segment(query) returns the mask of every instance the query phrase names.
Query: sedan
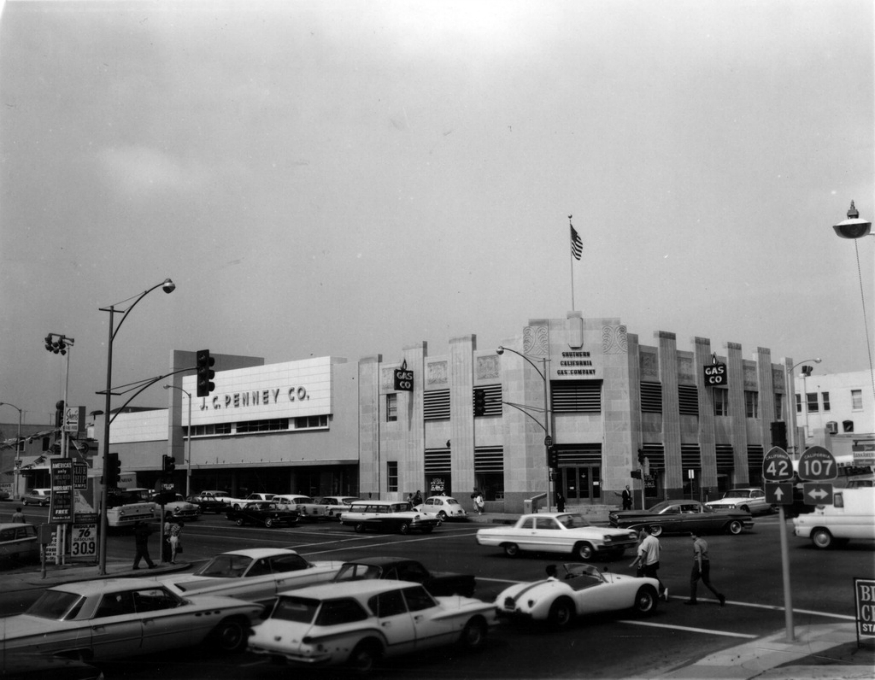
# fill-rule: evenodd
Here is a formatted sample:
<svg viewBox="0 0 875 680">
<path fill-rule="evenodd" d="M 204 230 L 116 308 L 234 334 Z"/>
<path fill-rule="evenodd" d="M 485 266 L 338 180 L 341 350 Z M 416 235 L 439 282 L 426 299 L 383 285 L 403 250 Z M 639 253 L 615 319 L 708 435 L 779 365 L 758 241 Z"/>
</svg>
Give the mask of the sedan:
<svg viewBox="0 0 875 680">
<path fill-rule="evenodd" d="M 266 604 L 273 602 L 278 592 L 330 581 L 336 576 L 343 563 L 339 561 L 324 561 L 310 562 L 293 550 L 278 548 L 255 548 L 238 550 L 219 554 L 191 574 L 175 574 L 159 578 L 161 582 L 184 595 L 205 594 L 228 596 Z"/>
<path fill-rule="evenodd" d="M 564 575 L 563 579 L 551 578 L 538 582 L 516 584 L 506 589 L 497 596 L 495 604 L 498 615 L 520 620 L 543 622 L 555 628 L 561 628 L 570 624 L 578 615 L 627 610 L 643 615 L 654 614 L 658 603 L 658 580 L 650 578 L 641 578 L 601 571 L 595 566 L 577 563 L 564 564 Z"/>
<path fill-rule="evenodd" d="M 270 528 L 278 526 L 295 526 L 298 521 L 298 514 L 296 510 L 284 510 L 274 503 L 261 501 L 247 503 L 240 509 L 232 509 L 227 511 L 226 515 L 229 520 L 233 521 L 239 526 L 246 524 L 255 524 Z"/>
<path fill-rule="evenodd" d="M 200 506 L 191 502 L 185 500 L 181 494 L 176 494 L 174 500 L 164 505 L 165 518 L 168 512 L 172 514 L 173 518 L 176 520 L 190 521 L 199 519 L 202 512 Z"/>
<path fill-rule="evenodd" d="M 371 671 L 381 658 L 418 652 L 434 648 L 458 644 L 470 650 L 484 647 L 488 628 L 497 621 L 493 604 L 459 596 L 434 598 L 421 585 L 402 581 L 364 580 L 312 587 L 281 595 L 267 619 L 255 627 L 249 641 L 249 651 L 270 657 L 274 663 L 288 663 L 300 667 L 344 666 L 359 675 Z"/>
<path fill-rule="evenodd" d="M 203 513 L 211 512 L 216 513 L 222 513 L 226 512 L 228 505 L 221 496 L 217 496 L 209 492 L 203 492 L 187 497 L 185 500 L 190 503 L 197 505 Z"/>
<path fill-rule="evenodd" d="M 665 533 L 679 533 L 692 532 L 713 533 L 728 532 L 734 535 L 740 534 L 744 528 L 752 528 L 753 522 L 749 513 L 733 509 L 713 509 L 697 501 L 689 500 L 666 500 L 647 510 L 636 510 L 613 512 L 609 514 L 610 525 L 615 527 L 636 529 L 651 527 L 655 536 Z"/>
<path fill-rule="evenodd" d="M 597 527 L 592 525 L 580 515 L 571 513 L 553 513 L 524 514 L 514 525 L 477 530 L 476 539 L 479 545 L 502 547 L 508 556 L 515 557 L 522 551 L 530 551 L 571 554 L 577 559 L 585 561 L 604 556 L 616 559 L 622 556 L 626 549 L 637 544 L 637 535 L 635 531 Z"/>
<path fill-rule="evenodd" d="M 476 584 L 474 575 L 449 572 L 440 572 L 430 571 L 417 560 L 397 557 L 365 557 L 352 562 L 345 563 L 332 581 L 336 583 L 354 580 L 375 579 L 386 579 L 413 582 L 421 584 L 434 596 L 445 596 L 457 594 L 469 597 L 473 596 Z"/>
<path fill-rule="evenodd" d="M 11 566 L 16 566 L 20 564 L 39 561 L 40 553 L 40 547 L 35 526 L 27 523 L 1 523 L 0 528 L 0 567 Z"/>
<path fill-rule="evenodd" d="M 160 653 L 170 649 L 192 646 L 207 642 L 224 652 L 239 652 L 245 647 L 249 628 L 262 612 L 263 606 L 230 598 L 206 595 L 183 598 L 154 580 L 125 578 L 87 581 L 58 585 L 44 591 L 25 613 L 4 619 L 3 651 L 18 650 L 99 661 L 136 655 Z"/>
<path fill-rule="evenodd" d="M 450 520 L 468 520 L 467 511 L 462 507 L 458 500 L 454 498 L 446 496 L 435 496 L 427 498 L 423 504 L 414 507 L 414 510 L 421 512 L 428 515 L 436 516 L 443 521 Z"/>
<path fill-rule="evenodd" d="M 713 509 L 735 509 L 755 515 L 771 514 L 777 511 L 777 507 L 766 500 L 765 492 L 761 488 L 749 487 L 731 489 L 721 499 L 707 502 L 706 506 Z"/>
<path fill-rule="evenodd" d="M 48 506 L 51 499 L 51 488 L 35 488 L 30 490 L 23 496 L 22 501 L 23 505 L 29 505 Z"/>
</svg>

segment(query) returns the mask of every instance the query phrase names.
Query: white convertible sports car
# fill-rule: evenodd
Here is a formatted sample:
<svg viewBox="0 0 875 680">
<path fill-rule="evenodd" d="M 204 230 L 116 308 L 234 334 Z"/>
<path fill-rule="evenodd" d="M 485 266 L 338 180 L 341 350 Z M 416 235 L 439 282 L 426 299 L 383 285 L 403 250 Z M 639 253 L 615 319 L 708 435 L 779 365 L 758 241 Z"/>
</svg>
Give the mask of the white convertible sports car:
<svg viewBox="0 0 875 680">
<path fill-rule="evenodd" d="M 340 561 L 322 561 L 311 563 L 292 550 L 280 548 L 256 548 L 228 552 L 217 555 L 205 565 L 191 574 L 176 574 L 160 577 L 160 581 L 186 596 L 193 594 L 205 594 L 229 596 L 261 603 L 272 603 L 279 592 L 331 581 L 344 563 Z"/>
<path fill-rule="evenodd" d="M 554 512 L 522 515 L 515 525 L 481 529 L 477 531 L 476 538 L 479 545 L 501 547 L 508 556 L 514 557 L 522 551 L 529 551 L 570 554 L 576 559 L 582 561 L 605 557 L 616 559 L 622 556 L 625 550 L 637 545 L 637 532 L 627 529 L 594 527 L 579 514 Z"/>
<path fill-rule="evenodd" d="M 509 587 L 497 596 L 495 603 L 497 614 L 506 617 L 547 623 L 551 627 L 560 628 L 569 625 L 577 616 L 630 609 L 641 615 L 650 615 L 656 610 L 658 602 L 658 580 L 650 578 L 643 578 L 600 571 L 595 566 L 579 563 L 563 564 L 565 575 L 531 583 L 522 583 Z"/>
</svg>

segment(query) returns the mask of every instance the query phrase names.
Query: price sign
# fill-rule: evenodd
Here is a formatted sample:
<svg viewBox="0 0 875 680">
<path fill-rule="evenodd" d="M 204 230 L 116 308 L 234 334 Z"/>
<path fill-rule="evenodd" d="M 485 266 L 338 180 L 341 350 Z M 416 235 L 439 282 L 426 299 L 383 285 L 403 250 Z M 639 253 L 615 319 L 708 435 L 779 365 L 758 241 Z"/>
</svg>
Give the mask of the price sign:
<svg viewBox="0 0 875 680">
<path fill-rule="evenodd" d="M 94 558 L 97 554 L 97 523 L 90 523 L 88 524 L 75 524 L 73 528 L 71 547 L 71 557 Z"/>
<path fill-rule="evenodd" d="M 813 446 L 805 451 L 800 458 L 798 474 L 801 479 L 809 481 L 825 481 L 835 479 L 837 475 L 837 469 L 836 462 L 832 454 L 826 449 L 820 446 Z"/>
<path fill-rule="evenodd" d="M 763 459 L 763 480 L 771 482 L 792 481 L 793 475 L 792 461 L 788 453 L 783 449 L 779 447 L 772 447 L 766 454 Z"/>
</svg>

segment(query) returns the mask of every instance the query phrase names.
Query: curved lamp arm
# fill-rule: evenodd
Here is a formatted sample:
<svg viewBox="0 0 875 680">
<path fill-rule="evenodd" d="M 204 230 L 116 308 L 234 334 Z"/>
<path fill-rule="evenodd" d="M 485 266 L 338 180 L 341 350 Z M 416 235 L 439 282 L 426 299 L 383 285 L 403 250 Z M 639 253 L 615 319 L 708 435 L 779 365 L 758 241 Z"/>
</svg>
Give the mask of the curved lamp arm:
<svg viewBox="0 0 875 680">
<path fill-rule="evenodd" d="M 547 380 L 545 373 L 525 354 L 513 349 L 506 347 L 500 346 L 497 348 L 497 352 L 500 356 L 504 351 L 509 351 L 521 357 L 529 363 L 536 370 L 543 380 Z"/>
<path fill-rule="evenodd" d="M 111 341 L 113 341 L 117 333 L 120 329 L 124 321 L 135 306 L 147 295 L 158 287 L 162 287 L 165 293 L 169 294 L 175 290 L 175 285 L 171 279 L 167 278 L 162 282 L 148 289 L 139 295 L 134 301 L 124 312 L 118 323 L 112 332 Z M 100 308 L 99 311 L 117 312 L 123 310 L 116 310 L 114 306 L 104 308 Z"/>
</svg>

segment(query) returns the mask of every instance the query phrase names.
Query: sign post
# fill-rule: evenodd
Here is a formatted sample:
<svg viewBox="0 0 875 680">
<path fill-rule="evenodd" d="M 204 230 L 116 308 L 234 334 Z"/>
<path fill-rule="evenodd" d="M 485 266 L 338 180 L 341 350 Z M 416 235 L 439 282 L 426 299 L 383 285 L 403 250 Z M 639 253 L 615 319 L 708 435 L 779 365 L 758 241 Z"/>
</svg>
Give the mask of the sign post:
<svg viewBox="0 0 875 680">
<path fill-rule="evenodd" d="M 789 552 L 784 504 L 779 504 L 779 524 L 784 598 L 786 637 L 787 642 L 794 642 L 795 636 L 793 617 L 791 586 L 789 564 Z M 791 458 L 785 450 L 779 447 L 772 447 L 763 458 L 763 479 L 767 482 L 786 482 L 793 479 L 793 471 Z M 789 502 L 792 503 L 792 486 L 790 486 Z M 768 493 L 769 484 L 765 484 Z M 784 496 L 783 491 L 779 496 Z"/>
</svg>

